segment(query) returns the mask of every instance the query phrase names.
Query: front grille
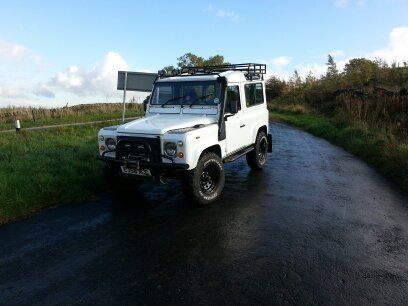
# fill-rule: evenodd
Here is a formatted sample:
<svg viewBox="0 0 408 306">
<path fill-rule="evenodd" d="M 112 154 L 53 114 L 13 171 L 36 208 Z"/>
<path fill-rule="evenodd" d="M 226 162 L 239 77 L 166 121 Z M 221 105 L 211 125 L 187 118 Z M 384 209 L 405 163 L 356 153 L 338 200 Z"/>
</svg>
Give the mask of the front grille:
<svg viewBox="0 0 408 306">
<path fill-rule="evenodd" d="M 144 160 L 157 163 L 161 163 L 161 155 L 160 138 L 149 138 L 129 137 L 119 136 L 117 140 L 116 154 L 117 158 L 122 159 L 124 158 L 134 160 Z"/>
</svg>

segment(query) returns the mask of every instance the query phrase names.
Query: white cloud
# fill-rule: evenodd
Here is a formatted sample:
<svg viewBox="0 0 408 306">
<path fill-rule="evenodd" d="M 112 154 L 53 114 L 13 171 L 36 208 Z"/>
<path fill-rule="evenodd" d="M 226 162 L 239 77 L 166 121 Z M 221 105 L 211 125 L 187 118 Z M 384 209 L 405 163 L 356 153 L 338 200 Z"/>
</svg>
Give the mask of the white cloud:
<svg viewBox="0 0 408 306">
<path fill-rule="evenodd" d="M 218 17 L 223 18 L 227 18 L 234 21 L 238 21 L 240 18 L 235 12 L 221 9 L 219 9 L 217 15 Z"/>
<path fill-rule="evenodd" d="M 335 2 L 336 6 L 341 6 L 339 7 L 345 6 L 347 5 L 349 1 L 347 0 L 336 0 Z"/>
<path fill-rule="evenodd" d="M 35 89 L 34 93 L 37 97 L 38 96 L 49 98 L 55 98 L 55 93 L 49 89 L 48 88 L 45 84 L 41 84 Z"/>
<path fill-rule="evenodd" d="M 333 50 L 335 51 L 330 51 L 329 54 L 333 57 L 341 57 L 345 55 L 344 51 L 342 50 Z"/>
<path fill-rule="evenodd" d="M 348 5 L 351 1 L 349 0 L 335 0 L 335 5 L 339 7 L 344 7 Z M 365 0 L 356 0 L 355 3 L 359 6 L 361 6 L 365 4 Z"/>
<path fill-rule="evenodd" d="M 8 60 L 28 62 L 28 61 L 33 62 L 38 66 L 39 65 L 43 68 L 47 66 L 44 62 L 42 58 L 38 55 L 34 53 L 29 49 L 23 46 L 4 40 L 0 39 L 0 60 Z"/>
<path fill-rule="evenodd" d="M 296 69 L 301 77 L 306 77 L 310 72 L 315 76 L 321 76 L 325 74 L 327 70 L 327 66 L 325 64 L 315 63 L 311 63 L 307 64 L 302 64 L 297 66 Z"/>
<path fill-rule="evenodd" d="M 215 9 L 214 8 L 212 4 L 211 2 L 203 11 L 206 12 L 211 12 Z"/>
<path fill-rule="evenodd" d="M 0 98 L 3 99 L 10 99 L 23 98 L 27 98 L 26 92 L 28 91 L 26 87 L 24 86 L 3 84 L 5 85 L 0 85 Z"/>
<path fill-rule="evenodd" d="M 117 92 L 116 88 L 117 76 L 118 70 L 129 70 L 129 66 L 119 54 L 114 52 L 108 52 L 105 57 L 104 61 L 95 65 L 92 70 L 88 72 L 81 68 L 75 65 L 71 66 L 64 71 L 58 73 L 48 81 L 37 86 L 35 93 L 37 96 L 54 97 L 56 92 L 61 91 L 75 94 L 80 97 L 97 96 L 107 96 Z"/>
<path fill-rule="evenodd" d="M 274 58 L 271 60 L 269 61 L 274 65 L 280 67 L 286 66 L 291 63 L 292 58 L 287 56 L 281 56 Z"/>
<path fill-rule="evenodd" d="M 11 59 L 15 60 L 20 59 L 27 56 L 31 53 L 28 49 L 20 45 L 12 43 L 9 42 L 4 40 L 0 40 L 0 58 Z"/>
<path fill-rule="evenodd" d="M 384 60 L 389 63 L 395 62 L 399 62 L 408 61 L 408 27 L 397 27 L 399 28 L 394 28 L 391 32 L 389 36 L 389 40 L 388 45 L 384 48 L 371 53 L 366 57 L 373 58 L 380 58 Z"/>
<path fill-rule="evenodd" d="M 219 18 L 233 20 L 231 21 L 236 21 L 240 20 L 240 16 L 233 11 L 224 9 L 218 9 L 217 11 L 211 2 L 207 7 L 203 9 L 203 12 L 213 15 Z"/>
</svg>

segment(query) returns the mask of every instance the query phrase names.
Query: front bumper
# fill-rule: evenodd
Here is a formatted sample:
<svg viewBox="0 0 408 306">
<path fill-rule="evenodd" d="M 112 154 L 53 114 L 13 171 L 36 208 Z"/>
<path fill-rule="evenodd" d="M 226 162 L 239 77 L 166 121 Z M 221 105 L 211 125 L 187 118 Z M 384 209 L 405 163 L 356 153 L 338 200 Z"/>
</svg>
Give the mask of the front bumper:
<svg viewBox="0 0 408 306">
<path fill-rule="evenodd" d="M 131 167 L 155 170 L 160 171 L 171 170 L 176 171 L 187 170 L 190 166 L 187 164 L 165 163 L 158 163 L 150 162 L 143 160 L 138 161 L 136 160 L 123 159 L 118 159 L 97 155 L 96 159 L 103 161 L 107 163 L 112 164 L 119 166 L 127 166 Z"/>
</svg>

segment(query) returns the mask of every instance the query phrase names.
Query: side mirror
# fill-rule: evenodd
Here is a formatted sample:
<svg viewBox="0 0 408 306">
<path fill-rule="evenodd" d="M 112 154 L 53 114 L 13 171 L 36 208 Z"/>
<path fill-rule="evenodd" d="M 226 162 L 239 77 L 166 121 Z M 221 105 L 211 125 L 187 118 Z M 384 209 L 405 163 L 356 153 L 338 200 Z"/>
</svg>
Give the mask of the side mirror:
<svg viewBox="0 0 408 306">
<path fill-rule="evenodd" d="M 229 102 L 229 110 L 231 114 L 236 114 L 238 111 L 238 102 L 237 100 L 233 100 Z"/>
<path fill-rule="evenodd" d="M 150 96 L 148 96 L 144 99 L 143 103 L 143 107 L 144 113 L 145 111 L 146 113 L 147 105 L 149 101 Z"/>
</svg>

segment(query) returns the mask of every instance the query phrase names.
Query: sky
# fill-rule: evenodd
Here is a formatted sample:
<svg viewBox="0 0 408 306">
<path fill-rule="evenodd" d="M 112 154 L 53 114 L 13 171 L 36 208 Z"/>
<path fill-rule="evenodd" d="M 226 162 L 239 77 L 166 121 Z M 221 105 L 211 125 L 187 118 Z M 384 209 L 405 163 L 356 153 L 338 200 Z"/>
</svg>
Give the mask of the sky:
<svg viewBox="0 0 408 306">
<path fill-rule="evenodd" d="M 350 58 L 363 57 L 372 59 L 379 57 L 389 62 L 408 61 L 408 0 L 348 0 L 294 1 L 290 0 L 226 1 L 175 1 L 146 0 L 142 1 L 40 0 L 32 1 L 0 0 L 0 107 L 15 106 L 37 106 L 50 107 L 88 103 L 121 101 L 123 93 L 116 90 L 117 71 L 122 70 L 155 72 L 165 66 L 175 64 L 179 56 L 189 52 L 205 57 L 217 54 L 224 55 L 226 60 L 231 63 L 254 62 L 267 63 L 268 74 L 288 79 L 296 68 L 303 77 L 311 70 L 315 75 L 323 74 L 326 69 L 327 54 L 332 54 L 341 69 Z M 134 97 L 140 101 L 142 94 L 130 93 L 127 98 Z"/>
</svg>

